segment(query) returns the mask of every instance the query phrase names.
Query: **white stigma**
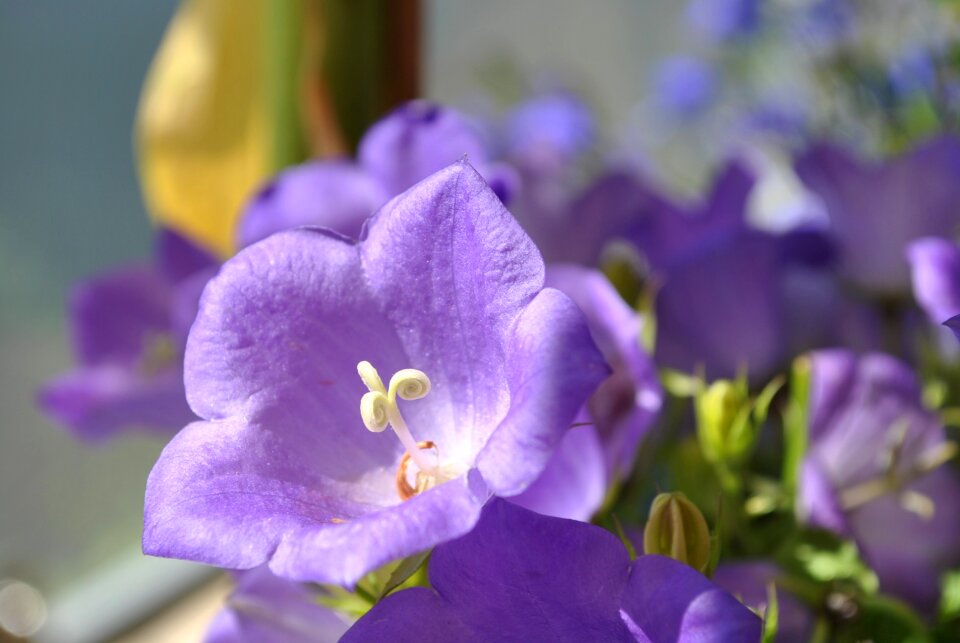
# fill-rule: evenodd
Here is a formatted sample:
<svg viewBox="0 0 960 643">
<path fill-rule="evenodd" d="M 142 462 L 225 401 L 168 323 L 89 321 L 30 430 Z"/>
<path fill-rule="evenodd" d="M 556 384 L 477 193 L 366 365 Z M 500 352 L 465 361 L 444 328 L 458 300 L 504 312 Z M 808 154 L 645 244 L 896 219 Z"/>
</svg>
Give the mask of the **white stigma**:
<svg viewBox="0 0 960 643">
<path fill-rule="evenodd" d="M 390 426 L 404 447 L 409 456 L 424 474 L 433 473 L 437 467 L 429 463 L 418 446 L 400 412 L 397 402 L 397 397 L 407 400 L 415 400 L 423 398 L 429 393 L 431 386 L 430 381 L 426 374 L 416 369 L 401 369 L 390 378 L 389 387 L 385 387 L 376 369 L 367 361 L 362 361 L 356 366 L 360 377 L 369 390 L 361 399 L 360 412 L 365 425 L 371 432 L 381 432 Z"/>
</svg>

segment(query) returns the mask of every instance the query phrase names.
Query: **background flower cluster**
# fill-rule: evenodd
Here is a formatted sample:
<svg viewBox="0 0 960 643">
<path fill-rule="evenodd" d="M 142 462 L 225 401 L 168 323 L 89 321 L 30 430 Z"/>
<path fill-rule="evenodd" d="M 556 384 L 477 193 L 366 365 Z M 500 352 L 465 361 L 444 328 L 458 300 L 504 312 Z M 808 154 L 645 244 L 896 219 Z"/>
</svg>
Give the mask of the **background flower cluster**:
<svg viewBox="0 0 960 643">
<path fill-rule="evenodd" d="M 187 3 L 168 35 L 146 86 L 138 131 L 143 183 L 158 222 L 153 260 L 108 271 L 75 285 L 66 312 L 77 364 L 38 391 L 40 410 L 84 442 L 102 442 L 144 428 L 170 439 L 146 481 L 143 545 L 146 554 L 203 562 L 235 572 L 236 590 L 208 630 L 210 641 L 492 641 L 955 641 L 960 635 L 960 244 L 960 17 L 955 3 L 918 0 L 692 0 L 684 14 L 701 47 L 659 63 L 650 93 L 622 124 L 603 123 L 574 84 L 536 77 L 511 97 L 492 91 L 459 108 L 420 99 L 402 102 L 368 126 L 352 153 L 301 155 L 253 172 L 256 141 L 234 132 L 227 164 L 171 137 L 163 106 L 184 97 L 170 70 L 179 36 L 201 24 L 214 44 L 226 28 L 223 14 Z"/>
</svg>

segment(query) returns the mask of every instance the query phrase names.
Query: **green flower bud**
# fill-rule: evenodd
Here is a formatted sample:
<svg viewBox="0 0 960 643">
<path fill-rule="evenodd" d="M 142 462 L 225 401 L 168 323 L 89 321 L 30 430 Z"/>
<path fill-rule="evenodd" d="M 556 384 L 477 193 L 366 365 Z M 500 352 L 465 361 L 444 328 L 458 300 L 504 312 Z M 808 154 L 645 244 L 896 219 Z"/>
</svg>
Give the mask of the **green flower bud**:
<svg viewBox="0 0 960 643">
<path fill-rule="evenodd" d="M 707 569 L 710 559 L 710 534 L 705 520 L 699 509 L 680 492 L 658 494 L 652 504 L 649 518 L 644 531 L 644 551 L 648 554 L 660 554 L 680 561 L 702 572 Z"/>
<path fill-rule="evenodd" d="M 700 396 L 697 403 L 698 419 L 698 432 L 702 448 L 707 458 L 714 462 L 735 460 L 743 456 L 752 445 L 754 433 L 750 420 L 750 402 L 744 385 L 727 380 L 718 380 L 709 386 Z"/>
</svg>

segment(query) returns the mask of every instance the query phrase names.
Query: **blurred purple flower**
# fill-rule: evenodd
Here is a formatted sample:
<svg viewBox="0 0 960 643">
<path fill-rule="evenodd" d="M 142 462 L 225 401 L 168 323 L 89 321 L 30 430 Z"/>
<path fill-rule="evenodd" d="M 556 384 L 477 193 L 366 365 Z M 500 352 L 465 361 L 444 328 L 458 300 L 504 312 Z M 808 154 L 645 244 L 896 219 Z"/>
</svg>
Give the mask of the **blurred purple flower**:
<svg viewBox="0 0 960 643">
<path fill-rule="evenodd" d="M 582 410 L 577 420 L 586 424 L 568 431 L 559 449 L 538 479 L 522 494 L 511 499 L 516 503 L 543 514 L 587 521 L 600 507 L 611 484 L 626 477 L 631 471 L 636 452 L 662 405 L 663 395 L 654 365 L 641 346 L 642 318 L 627 305 L 601 272 L 573 265 L 548 266 L 546 284 L 567 294 L 585 314 L 593 338 L 614 372 L 599 387 Z"/>
<path fill-rule="evenodd" d="M 855 8 L 849 0 L 813 0 L 795 8 L 798 15 L 790 16 L 789 25 L 795 37 L 814 53 L 826 53 L 841 44 L 853 35 L 857 26 L 857 16 Z"/>
<path fill-rule="evenodd" d="M 195 316 L 200 292 L 219 264 L 216 259 L 171 230 L 162 230 L 157 234 L 154 264 L 125 266 L 76 284 L 70 294 L 68 316 L 77 368 L 49 381 L 38 393 L 38 402 L 42 411 L 81 439 L 93 442 L 105 440 L 123 430 L 141 429 L 170 434 L 194 418 L 185 399 L 183 380 L 183 350 L 188 330 Z"/>
<path fill-rule="evenodd" d="M 309 162 L 283 171 L 255 195 L 247 205 L 239 221 L 237 232 L 238 246 L 242 248 L 282 230 L 308 225 L 327 227 L 352 238 L 358 238 L 363 224 L 376 209 L 420 180 L 466 156 L 493 185 L 498 195 L 505 200 L 515 180 L 505 167 L 488 163 L 488 155 L 480 133 L 457 111 L 426 101 L 418 100 L 403 104 L 371 127 L 360 142 L 356 162 L 344 159 Z"/>
<path fill-rule="evenodd" d="M 402 590 L 381 601 L 346 633 L 343 642 L 384 640 L 417 642 L 514 640 L 539 641 L 679 641 L 722 642 L 759 641 L 761 620 L 734 598 L 688 566 L 663 556 L 642 556 L 632 563 L 625 548 L 611 533 L 593 525 L 543 516 L 495 499 L 488 504 L 476 528 L 466 536 L 437 547 L 430 557 L 429 572 L 432 587 Z"/>
<path fill-rule="evenodd" d="M 299 584 L 276 577 L 264 566 L 237 575 L 237 583 L 235 589 L 209 627 L 205 637 L 206 643 L 243 643 L 255 641 L 259 643 L 334 643 L 348 630 L 349 622 L 331 610 L 318 604 L 316 593 Z"/>
<path fill-rule="evenodd" d="M 723 42 L 753 36 L 761 26 L 761 0 L 692 0 L 686 10 L 686 18 L 689 24 L 700 33 L 714 41 Z"/>
<path fill-rule="evenodd" d="M 656 293 L 657 343 L 655 355 L 657 363 L 690 372 L 703 365 L 709 378 L 732 377 L 746 366 L 751 377 L 767 376 L 790 352 L 790 338 L 786 332 L 786 286 L 792 270 L 799 265 L 816 265 L 829 260 L 820 235 L 807 230 L 776 235 L 751 228 L 746 223 L 746 203 L 755 179 L 740 163 L 731 163 L 721 171 L 708 197 L 701 204 L 679 205 L 665 199 L 649 199 L 646 211 L 627 236 L 647 260 L 658 288 Z"/>
<path fill-rule="evenodd" d="M 597 132 L 593 113 L 580 97 L 572 92 L 559 90 L 537 95 L 520 103 L 506 115 L 504 129 L 504 155 L 513 163 L 519 166 L 522 172 L 540 174 L 556 173 L 591 149 L 596 141 Z"/>
<path fill-rule="evenodd" d="M 920 386 L 910 367 L 887 355 L 873 353 L 859 358 L 851 352 L 839 349 L 812 353 L 812 390 L 810 404 L 810 446 L 803 465 L 798 502 L 800 515 L 808 522 L 854 539 L 865 559 L 878 574 L 881 590 L 899 596 L 927 614 L 935 608 L 939 593 L 939 576 L 943 570 L 960 563 L 960 479 L 951 468 L 937 466 L 949 451 L 941 421 L 922 406 Z"/>
<path fill-rule="evenodd" d="M 321 228 L 282 232 L 237 254 L 208 286 L 186 352 L 186 388 L 191 407 L 205 420 L 186 427 L 166 448 L 148 479 L 143 543 L 146 553 L 197 560 L 230 568 L 250 568 L 268 561 L 274 573 L 289 578 L 350 585 L 371 569 L 461 535 L 472 529 L 489 494 L 511 496 L 521 492 L 540 475 L 582 404 L 609 372 L 576 305 L 558 290 L 543 288 L 544 268 L 540 254 L 474 169 L 463 161 L 438 172 L 391 201 L 371 219 L 359 244 Z M 364 429 L 383 430 L 388 421 L 407 446 Z M 395 376 L 387 390 L 366 359 Z M 409 401 L 400 415 L 397 396 Z"/>
<path fill-rule="evenodd" d="M 960 339 L 960 245 L 942 238 L 930 237 L 915 241 L 908 246 L 907 254 L 911 269 L 914 296 L 921 307 L 933 323 L 947 325 Z"/>
<path fill-rule="evenodd" d="M 950 236 L 960 221 L 955 207 L 960 200 L 960 141 L 950 136 L 941 136 L 920 145 L 908 153 L 881 163 L 865 163 L 844 149 L 828 144 L 815 145 L 796 160 L 797 173 L 810 189 L 822 198 L 830 218 L 830 232 L 839 245 L 841 275 L 857 286 L 883 295 L 900 295 L 909 288 L 909 270 L 905 254 L 908 243 L 922 236 Z"/>
<path fill-rule="evenodd" d="M 919 45 L 906 50 L 892 60 L 889 66 L 889 76 L 892 87 L 902 98 L 909 98 L 917 94 L 933 91 L 936 83 L 936 70 L 931 52 Z"/>
<path fill-rule="evenodd" d="M 655 70 L 653 95 L 660 109 L 674 117 L 681 119 L 690 118 L 700 113 L 711 105 L 718 92 L 720 80 L 715 69 L 704 60 L 691 56 L 675 56 L 663 60 Z"/>
</svg>

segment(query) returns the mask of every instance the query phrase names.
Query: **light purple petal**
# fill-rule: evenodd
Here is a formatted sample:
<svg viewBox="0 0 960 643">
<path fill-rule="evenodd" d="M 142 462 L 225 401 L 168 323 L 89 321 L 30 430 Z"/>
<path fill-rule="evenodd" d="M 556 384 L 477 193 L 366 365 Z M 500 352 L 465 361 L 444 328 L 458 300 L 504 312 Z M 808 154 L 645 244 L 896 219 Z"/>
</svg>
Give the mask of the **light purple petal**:
<svg viewBox="0 0 960 643">
<path fill-rule="evenodd" d="M 38 393 L 38 404 L 45 414 L 67 428 L 78 438 L 93 442 L 104 440 L 125 429 L 141 429 L 169 435 L 194 418 L 185 400 L 182 374 L 179 367 L 167 368 L 157 373 L 149 373 L 119 365 L 103 365 L 75 370 L 51 380 Z"/>
<path fill-rule="evenodd" d="M 606 495 L 607 479 L 607 468 L 602 448 L 593 426 L 580 426 L 571 429 L 564 435 L 558 449 L 550 459 L 542 474 L 522 493 L 510 499 L 513 503 L 544 515 L 583 521 L 588 521 L 601 506 Z"/>
<path fill-rule="evenodd" d="M 347 161 L 314 161 L 285 170 L 260 190 L 246 206 L 238 225 L 237 238 L 239 247 L 245 247 L 282 230 L 303 226 L 323 226 L 351 238 L 359 237 L 363 223 L 394 193 L 387 193 L 366 171 Z"/>
<path fill-rule="evenodd" d="M 128 266 L 76 284 L 71 290 L 69 302 L 69 318 L 72 334 L 72 343 L 78 360 L 82 365 L 91 366 L 107 363 L 133 365 L 141 358 L 149 337 L 167 334 L 171 328 L 170 310 L 171 290 L 165 278 L 148 266 Z"/>
<path fill-rule="evenodd" d="M 371 569 L 397 558 L 408 556 L 469 531 L 477 519 L 486 494 L 481 482 L 460 477 L 401 503 L 397 497 L 386 497 L 382 490 L 392 488 L 392 470 L 367 472 L 362 480 L 335 479 L 323 473 L 320 445 L 293 439 L 286 427 L 246 426 L 230 421 L 192 423 L 167 446 L 147 481 L 143 550 L 148 554 L 195 560 L 228 568 L 247 569 L 269 561 L 272 571 L 286 578 L 351 585 Z M 341 450 L 340 458 L 350 459 Z"/>
<path fill-rule="evenodd" d="M 943 431 L 936 417 L 922 407 L 920 388 L 916 376 L 907 365 L 888 355 L 873 352 L 854 361 L 855 371 L 846 379 L 835 379 L 842 396 L 825 392 L 813 398 L 813 404 L 834 398 L 835 410 L 829 417 L 819 412 L 817 406 L 811 407 L 814 423 L 826 420 L 824 425 L 811 425 L 811 440 L 808 456 L 816 459 L 823 472 L 835 486 L 842 488 L 880 474 L 883 451 L 891 442 L 898 427 L 906 427 L 901 454 L 901 467 L 906 468 L 920 455 L 939 444 L 943 438 Z M 836 373 L 832 367 L 852 358 L 852 354 L 829 351 L 812 355 L 814 390 L 825 388 L 818 381 L 818 372 Z"/>
<path fill-rule="evenodd" d="M 865 559 L 878 576 L 881 590 L 902 598 L 926 615 L 934 615 L 940 596 L 940 578 L 944 571 L 960 565 L 960 479 L 955 472 L 944 466 L 908 487 L 911 492 L 922 494 L 934 502 L 934 514 L 929 520 L 905 509 L 893 493 L 852 512 L 850 522 Z"/>
<path fill-rule="evenodd" d="M 847 518 L 840 506 L 837 490 L 817 458 L 807 457 L 802 464 L 798 484 L 797 514 L 801 521 L 827 529 L 844 536 L 851 536 Z"/>
<path fill-rule="evenodd" d="M 503 501 L 491 500 L 475 529 L 463 538 L 437 547 L 431 556 L 429 572 L 434 591 L 423 589 L 404 590 L 381 601 L 348 632 L 343 641 L 393 640 L 404 641 L 434 640 L 482 641 L 499 640 L 604 641 L 633 641 L 619 617 L 618 609 L 630 563 L 625 549 L 615 536 L 597 527 L 577 522 L 541 516 Z"/>
<path fill-rule="evenodd" d="M 479 166 L 486 162 L 486 151 L 478 132 L 456 111 L 425 101 L 412 101 L 401 106 L 370 128 L 359 144 L 358 163 L 382 188 L 388 197 L 399 194 L 421 180 L 466 156 L 471 163 Z"/>
<path fill-rule="evenodd" d="M 585 314 L 593 338 L 614 372 L 597 390 L 587 404 L 604 449 L 610 480 L 628 474 L 638 446 L 661 407 L 663 396 L 654 364 L 642 347 L 640 336 L 644 320 L 627 305 L 601 272 L 567 264 L 549 266 L 546 283 L 568 294 Z"/>
<path fill-rule="evenodd" d="M 960 313 L 960 246 L 946 239 L 930 237 L 915 241 L 908 246 L 907 254 L 912 270 L 912 280 L 914 296 L 933 323 L 940 324 Z"/>
<path fill-rule="evenodd" d="M 350 626 L 345 618 L 318 604 L 315 595 L 302 586 L 276 577 L 267 568 L 262 567 L 240 575 L 235 590 L 227 600 L 224 608 L 215 618 L 205 636 L 206 643 L 243 643 L 253 641 L 260 643 L 335 643 Z"/>
<path fill-rule="evenodd" d="M 762 625 L 760 619 L 736 599 L 687 565 L 666 557 L 654 555 L 643 555 L 634 562 L 623 599 L 622 610 L 625 619 L 637 626 L 653 642 L 695 641 L 701 643 L 754 643 L 760 639 Z"/>
<path fill-rule="evenodd" d="M 477 466 L 496 495 L 508 496 L 520 493 L 541 474 L 564 434 L 589 396 L 610 372 L 591 337 L 582 313 L 568 297 L 559 291 L 548 288 L 542 291 L 526 309 L 516 324 L 507 351 L 507 374 L 510 392 L 510 410 L 477 457 Z M 522 452 L 523 458 L 515 457 Z"/>
</svg>

